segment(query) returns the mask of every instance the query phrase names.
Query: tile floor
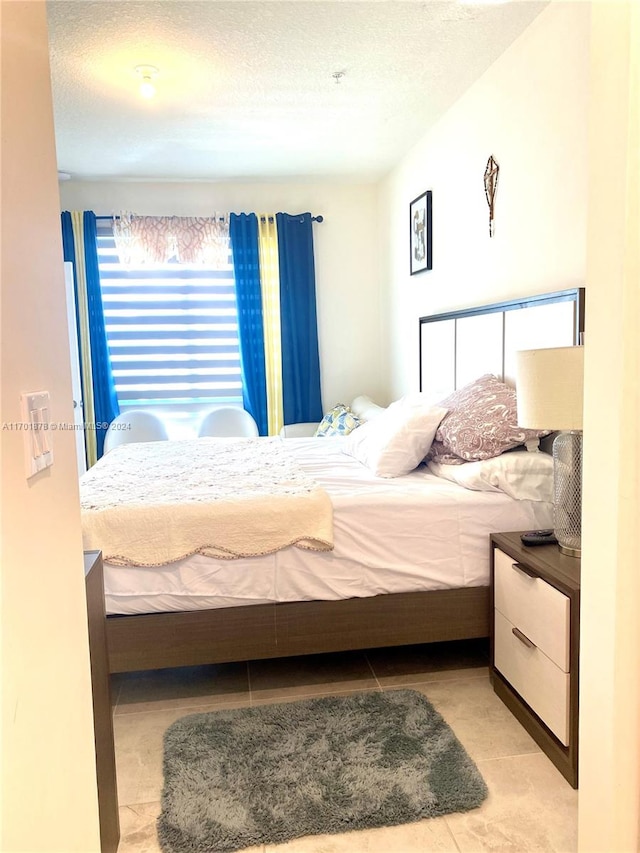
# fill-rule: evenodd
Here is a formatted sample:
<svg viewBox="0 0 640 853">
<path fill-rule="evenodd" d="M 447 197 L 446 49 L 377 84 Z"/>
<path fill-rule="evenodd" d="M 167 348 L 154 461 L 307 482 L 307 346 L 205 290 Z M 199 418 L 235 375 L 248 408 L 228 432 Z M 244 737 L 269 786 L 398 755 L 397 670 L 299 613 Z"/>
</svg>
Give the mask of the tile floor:
<svg viewBox="0 0 640 853">
<path fill-rule="evenodd" d="M 408 686 L 423 693 L 441 713 L 479 767 L 491 793 L 481 808 L 474 811 L 401 826 L 347 834 L 308 837 L 282 844 L 249 848 L 252 853 L 413 853 L 429 851 L 536 851 L 568 853 L 577 849 L 577 792 L 573 790 L 497 697 L 490 686 L 487 667 L 488 651 L 484 640 L 347 653 L 130 674 L 114 677 L 112 685 L 121 830 L 119 853 L 160 853 L 154 825 L 159 812 L 162 781 L 162 735 L 168 724 L 188 713 L 366 690 L 384 690 Z"/>
</svg>

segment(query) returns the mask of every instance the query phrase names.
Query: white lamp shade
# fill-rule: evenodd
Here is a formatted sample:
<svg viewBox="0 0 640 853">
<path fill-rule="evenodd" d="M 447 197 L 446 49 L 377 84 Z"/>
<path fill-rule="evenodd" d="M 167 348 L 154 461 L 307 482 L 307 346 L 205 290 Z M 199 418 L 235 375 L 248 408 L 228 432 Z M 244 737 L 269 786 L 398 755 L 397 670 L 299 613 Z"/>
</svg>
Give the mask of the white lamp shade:
<svg viewBox="0 0 640 853">
<path fill-rule="evenodd" d="M 547 430 L 581 430 L 583 422 L 583 398 L 584 346 L 519 351 L 516 354 L 517 424 L 525 428 Z"/>
</svg>

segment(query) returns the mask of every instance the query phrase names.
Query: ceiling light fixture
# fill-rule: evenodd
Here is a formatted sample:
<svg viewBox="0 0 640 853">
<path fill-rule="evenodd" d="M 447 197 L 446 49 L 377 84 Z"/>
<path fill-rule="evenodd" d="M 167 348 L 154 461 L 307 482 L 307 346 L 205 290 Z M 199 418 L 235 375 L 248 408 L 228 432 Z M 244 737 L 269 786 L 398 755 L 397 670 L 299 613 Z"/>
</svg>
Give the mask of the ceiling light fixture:
<svg viewBox="0 0 640 853">
<path fill-rule="evenodd" d="M 345 76 L 346 72 L 344 71 L 337 71 L 332 73 L 332 77 L 334 78 L 336 84 L 339 84 L 342 78 Z"/>
<path fill-rule="evenodd" d="M 139 90 L 141 95 L 146 98 L 150 98 L 155 95 L 156 89 L 152 81 L 154 77 L 158 75 L 158 68 L 150 65 L 140 65 L 135 68 L 136 73 L 141 77 L 141 82 Z"/>
</svg>

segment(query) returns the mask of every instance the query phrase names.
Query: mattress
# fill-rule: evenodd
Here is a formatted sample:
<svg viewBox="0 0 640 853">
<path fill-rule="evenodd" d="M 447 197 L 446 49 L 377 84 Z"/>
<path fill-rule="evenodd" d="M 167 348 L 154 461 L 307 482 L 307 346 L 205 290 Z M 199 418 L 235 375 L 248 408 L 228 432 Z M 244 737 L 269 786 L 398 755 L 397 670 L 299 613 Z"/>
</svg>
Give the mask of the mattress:
<svg viewBox="0 0 640 853">
<path fill-rule="evenodd" d="M 342 452 L 343 437 L 285 439 L 303 468 L 330 494 L 334 510 L 334 551 L 317 553 L 289 547 L 266 556 L 224 560 L 199 555 L 152 569 L 104 564 L 106 612 L 110 614 L 135 614 L 233 607 L 264 603 L 341 599 L 382 594 L 489 585 L 489 536 L 490 532 L 552 527 L 552 506 L 546 502 L 517 501 L 503 493 L 472 491 L 432 475 L 424 465 L 405 476 L 386 480 L 374 476 L 367 468 Z"/>
</svg>

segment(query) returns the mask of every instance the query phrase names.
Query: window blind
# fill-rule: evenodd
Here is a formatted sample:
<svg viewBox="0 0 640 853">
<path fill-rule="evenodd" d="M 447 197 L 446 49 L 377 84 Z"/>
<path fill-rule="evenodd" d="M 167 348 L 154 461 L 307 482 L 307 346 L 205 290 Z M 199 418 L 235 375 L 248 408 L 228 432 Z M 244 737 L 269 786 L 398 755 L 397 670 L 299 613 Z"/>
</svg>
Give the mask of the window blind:
<svg viewBox="0 0 640 853">
<path fill-rule="evenodd" d="M 121 408 L 161 408 L 177 419 L 187 419 L 213 405 L 242 404 L 242 390 L 235 288 L 231 255 L 225 267 L 213 269 L 197 265 L 190 266 L 172 262 L 135 268 L 122 266 L 117 255 L 110 218 L 97 221 L 98 255 L 106 330 L 118 400 Z"/>
</svg>

